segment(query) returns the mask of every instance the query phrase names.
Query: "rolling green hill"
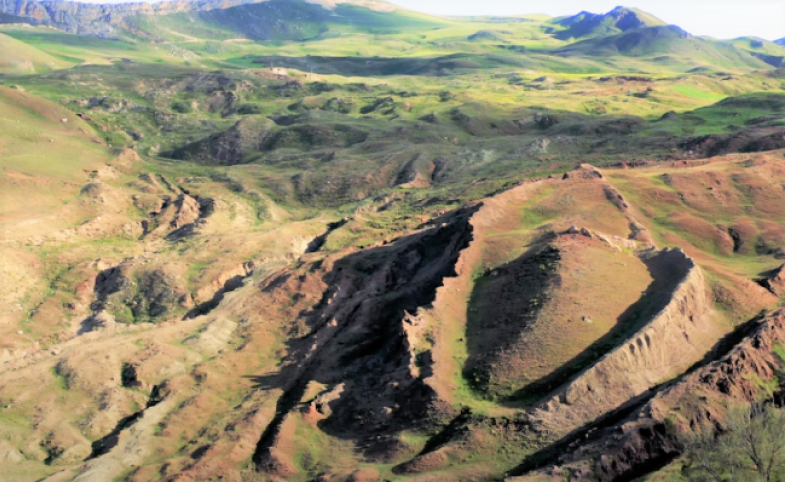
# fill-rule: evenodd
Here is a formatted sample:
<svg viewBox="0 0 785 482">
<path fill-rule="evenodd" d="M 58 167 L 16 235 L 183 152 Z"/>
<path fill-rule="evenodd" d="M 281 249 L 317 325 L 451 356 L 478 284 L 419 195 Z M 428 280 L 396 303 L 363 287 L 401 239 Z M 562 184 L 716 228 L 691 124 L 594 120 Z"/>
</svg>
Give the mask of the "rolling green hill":
<svg viewBox="0 0 785 482">
<path fill-rule="evenodd" d="M 742 37 L 726 42 L 741 50 L 748 52 L 757 58 L 777 68 L 785 67 L 785 46 L 756 37 Z"/>
<path fill-rule="evenodd" d="M 617 55 L 648 58 L 652 61 L 667 64 L 679 63 L 686 67 L 692 65 L 694 69 L 702 66 L 714 68 L 766 68 L 766 63 L 748 52 L 720 42 L 696 37 L 676 26 L 660 26 L 633 29 L 620 34 L 584 40 L 555 51 L 558 55 L 569 57 L 610 57 Z"/>
<path fill-rule="evenodd" d="M 493 17 L 443 18 L 421 14 L 376 1 L 351 0 L 332 2 L 314 2 L 303 0 L 234 0 L 218 3 L 213 0 L 191 3 L 164 2 L 150 6 L 93 6 L 56 1 L 39 5 L 35 0 L 25 7 L 0 1 L 1 22 L 27 18 L 32 23 L 53 24 L 71 32 L 86 32 L 92 36 L 66 34 L 60 31 L 6 27 L 2 32 L 66 63 L 106 63 L 124 59 L 143 62 L 175 62 L 208 68 L 225 67 L 255 68 L 270 61 L 278 65 L 321 74 L 354 75 L 452 75 L 490 69 L 521 69 L 546 72 L 599 73 L 606 71 L 649 72 L 689 72 L 695 69 L 721 69 L 734 72 L 782 67 L 785 49 L 773 43 L 747 38 L 726 42 L 696 37 L 641 10 L 619 7 L 605 14 L 584 13 L 555 19 L 543 16 L 497 18 Z M 40 17 L 42 7 L 53 20 Z"/>
</svg>

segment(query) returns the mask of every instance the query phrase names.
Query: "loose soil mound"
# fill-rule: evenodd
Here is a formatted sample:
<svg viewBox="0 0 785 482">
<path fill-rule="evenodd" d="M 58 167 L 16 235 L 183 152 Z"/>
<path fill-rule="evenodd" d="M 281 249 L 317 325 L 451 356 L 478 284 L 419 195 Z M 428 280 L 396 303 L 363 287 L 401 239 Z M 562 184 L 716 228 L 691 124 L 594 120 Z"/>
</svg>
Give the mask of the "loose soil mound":
<svg viewBox="0 0 785 482">
<path fill-rule="evenodd" d="M 652 316 L 643 306 L 641 295 L 656 297 L 660 294 L 650 290 L 654 281 L 645 264 L 634 256 L 617 251 L 601 241 L 578 234 L 564 236 L 542 249 L 492 271 L 490 275 L 478 281 L 470 303 L 467 336 L 470 356 L 464 373 L 476 388 L 493 396 L 530 398 L 543 395 L 563 382 L 563 370 L 579 366 L 601 355 L 603 346 L 609 345 L 614 332 L 622 331 L 629 332 L 629 327 L 639 325 L 641 317 Z"/>
</svg>

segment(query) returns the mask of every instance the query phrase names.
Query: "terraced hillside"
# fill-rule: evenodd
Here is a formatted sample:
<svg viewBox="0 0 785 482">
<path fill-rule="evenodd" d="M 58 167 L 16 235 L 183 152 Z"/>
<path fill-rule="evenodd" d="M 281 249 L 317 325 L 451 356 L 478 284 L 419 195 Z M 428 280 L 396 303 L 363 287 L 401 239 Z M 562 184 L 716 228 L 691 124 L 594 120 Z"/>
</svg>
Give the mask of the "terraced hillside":
<svg viewBox="0 0 785 482">
<path fill-rule="evenodd" d="M 554 19 L 542 17 L 447 19 L 422 15 L 377 2 L 177 2 L 108 6 L 0 1 L 0 44 L 13 54 L 0 58 L 0 392 L 0 479 L 16 482 L 107 481 L 573 481 L 688 480 L 695 462 L 688 441 L 726 432 L 735 407 L 759 403 L 783 405 L 785 357 L 785 73 L 775 65 L 782 47 L 750 37 L 723 42 L 696 37 L 634 8 Z"/>
</svg>

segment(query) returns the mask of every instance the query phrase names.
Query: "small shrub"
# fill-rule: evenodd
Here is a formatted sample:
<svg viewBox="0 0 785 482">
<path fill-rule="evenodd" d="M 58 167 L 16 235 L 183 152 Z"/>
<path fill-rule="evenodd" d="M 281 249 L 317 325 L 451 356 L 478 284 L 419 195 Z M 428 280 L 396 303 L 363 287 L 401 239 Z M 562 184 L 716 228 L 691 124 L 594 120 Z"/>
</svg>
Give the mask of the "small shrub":
<svg viewBox="0 0 785 482">
<path fill-rule="evenodd" d="M 261 106 L 254 104 L 242 104 L 237 108 L 237 113 L 241 115 L 250 115 L 261 114 L 262 112 Z"/>
<path fill-rule="evenodd" d="M 182 114 L 186 114 L 192 112 L 192 108 L 190 104 L 181 101 L 177 101 L 171 104 L 172 111 Z"/>
<path fill-rule="evenodd" d="M 455 97 L 450 91 L 442 91 L 438 94 L 440 102 L 447 102 L 456 98 Z"/>
</svg>

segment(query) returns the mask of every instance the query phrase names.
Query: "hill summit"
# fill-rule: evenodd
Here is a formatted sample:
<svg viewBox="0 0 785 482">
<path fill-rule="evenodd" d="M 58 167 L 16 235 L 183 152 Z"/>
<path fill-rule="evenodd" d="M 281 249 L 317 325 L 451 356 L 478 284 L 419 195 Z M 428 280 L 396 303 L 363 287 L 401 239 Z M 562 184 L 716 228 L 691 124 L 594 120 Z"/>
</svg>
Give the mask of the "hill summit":
<svg viewBox="0 0 785 482">
<path fill-rule="evenodd" d="M 619 6 L 605 14 L 596 14 L 584 11 L 574 16 L 558 19 L 554 21 L 567 29 L 557 34 L 557 38 L 564 40 L 572 38 L 579 38 L 612 35 L 643 27 L 665 26 L 666 23 L 650 14 L 636 9 Z"/>
</svg>

